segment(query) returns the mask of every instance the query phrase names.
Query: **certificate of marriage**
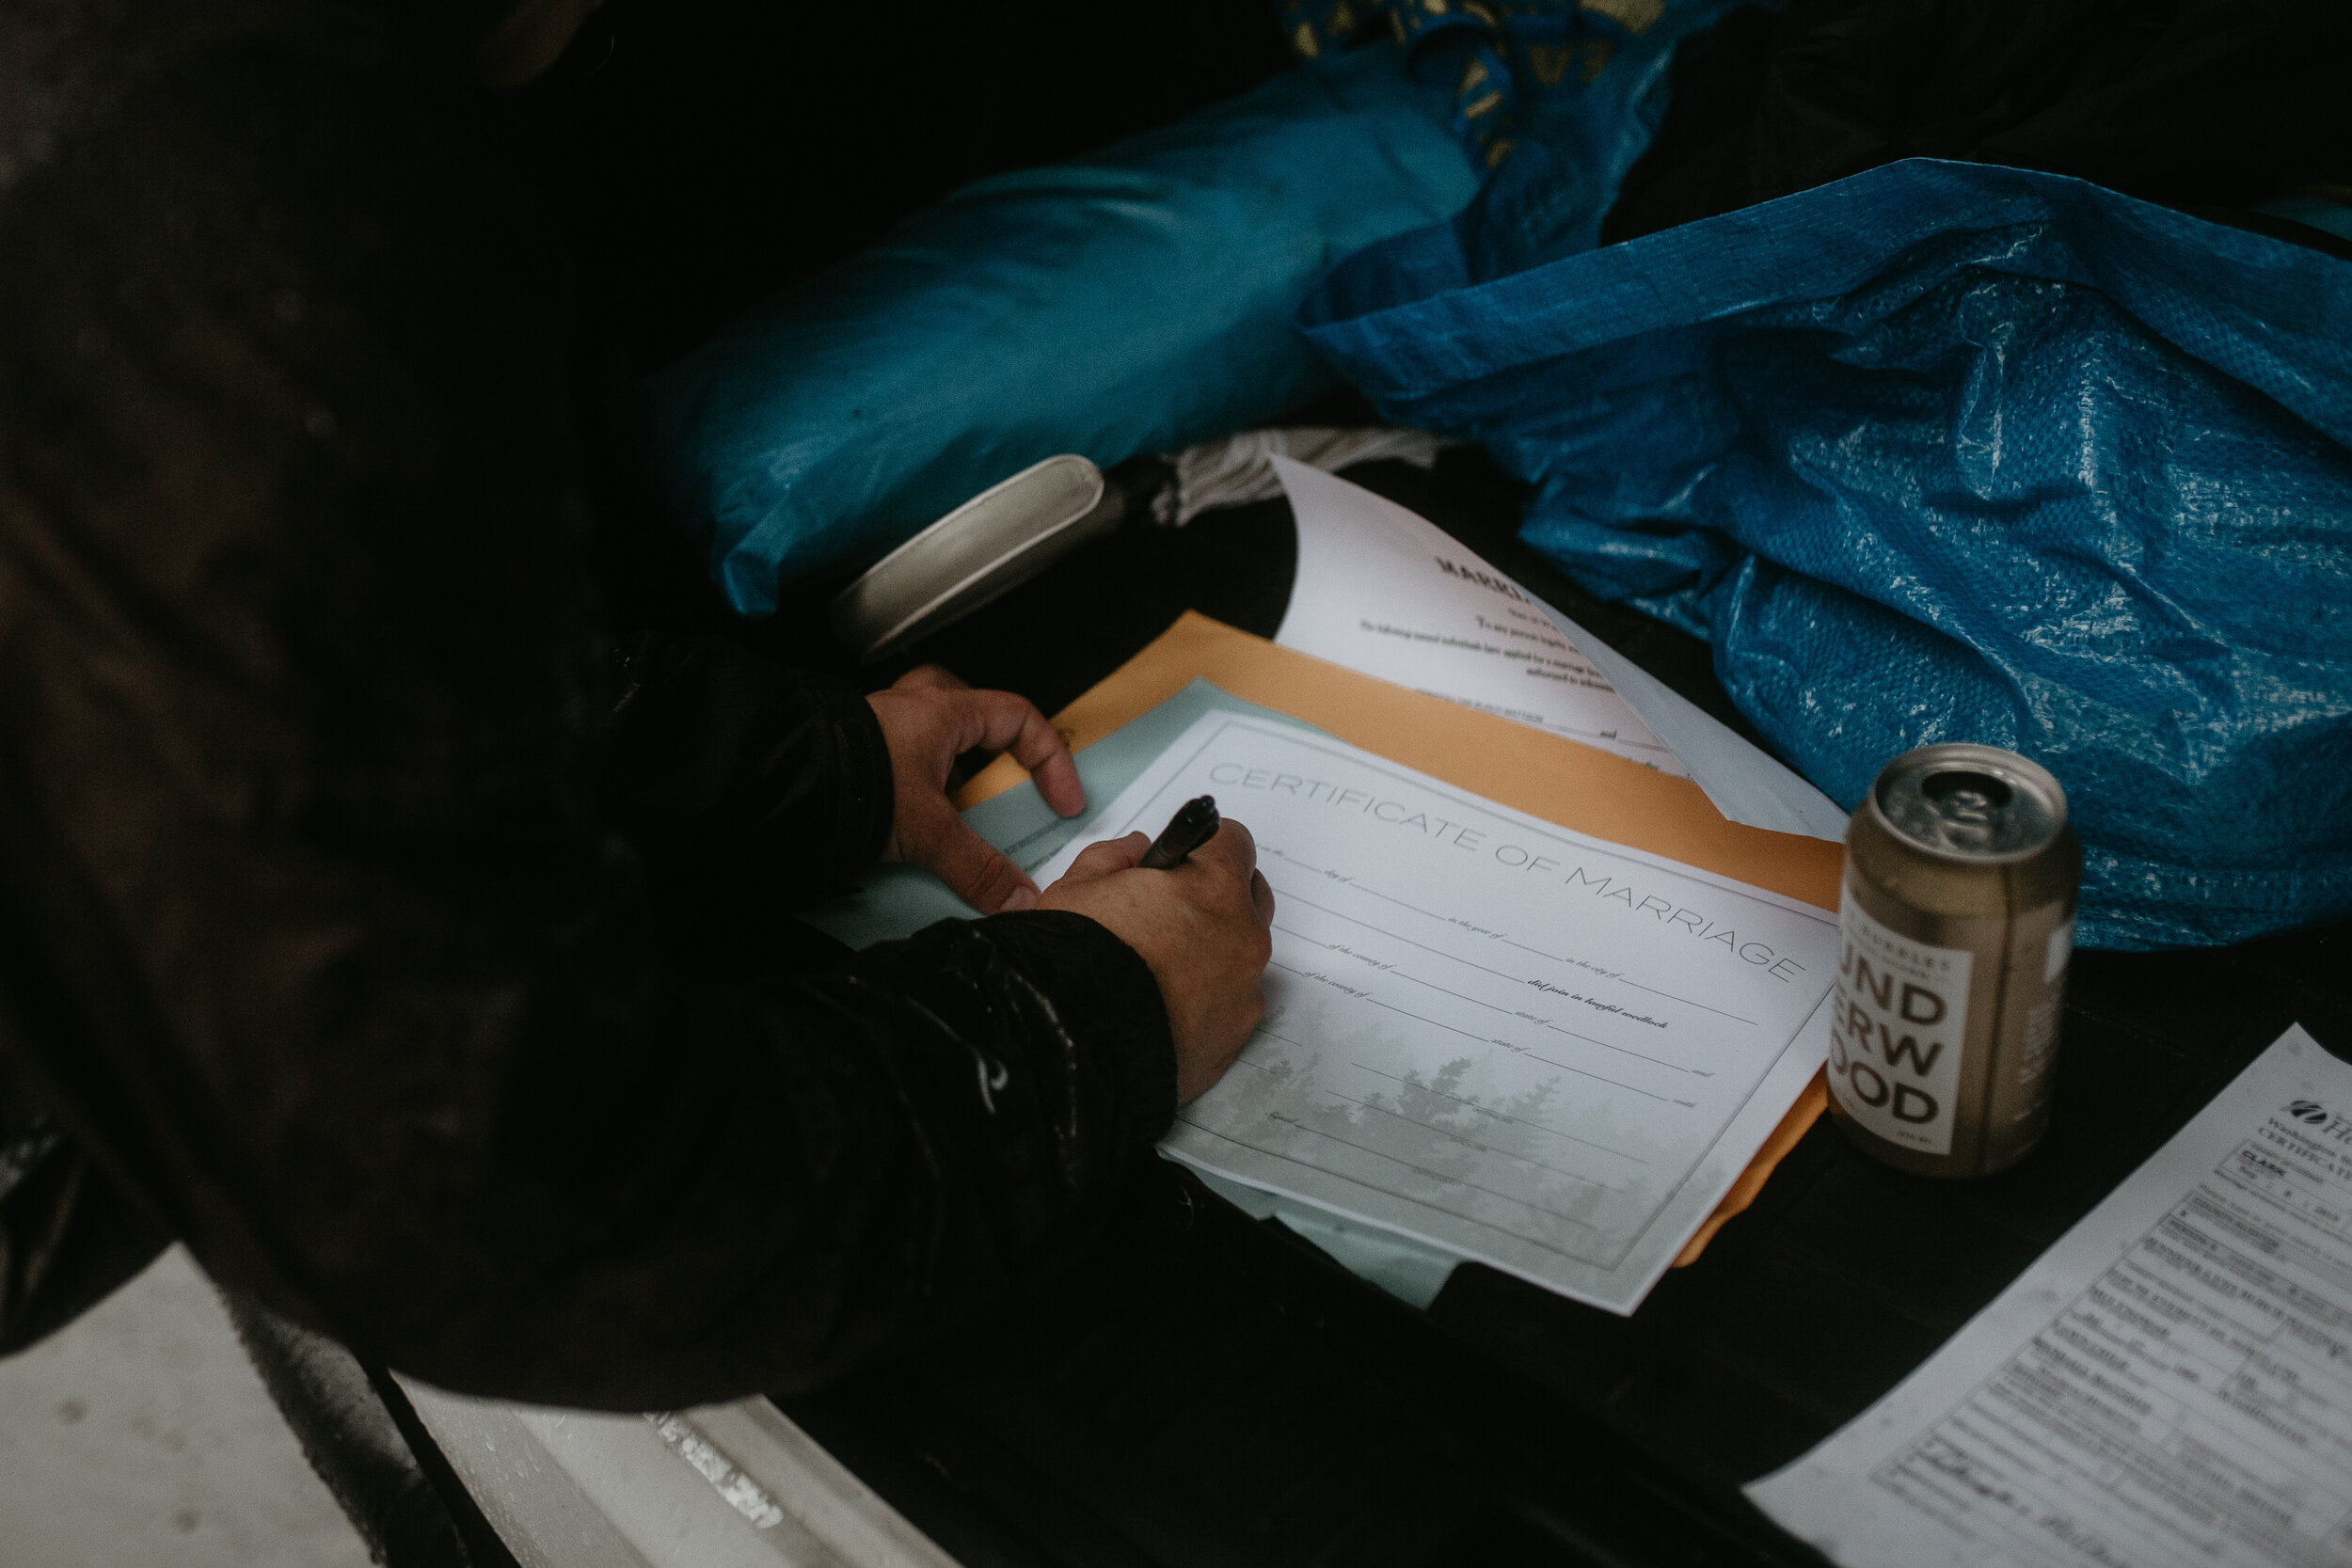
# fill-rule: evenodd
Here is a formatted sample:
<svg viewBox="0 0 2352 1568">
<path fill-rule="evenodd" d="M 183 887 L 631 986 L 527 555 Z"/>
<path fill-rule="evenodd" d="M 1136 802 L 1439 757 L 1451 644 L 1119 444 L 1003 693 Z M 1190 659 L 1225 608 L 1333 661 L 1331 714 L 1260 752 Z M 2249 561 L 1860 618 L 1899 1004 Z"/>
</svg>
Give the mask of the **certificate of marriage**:
<svg viewBox="0 0 2352 1568">
<path fill-rule="evenodd" d="M 1811 906 L 1669 860 L 1584 836 L 1478 798 L 1329 737 L 1228 712 L 1200 720 L 1039 875 L 1059 876 L 1083 841 L 1160 829 L 1184 800 L 1205 792 L 1251 831 L 1278 904 L 1264 1021 L 1221 1084 L 1181 1112 L 1164 1149 L 1206 1170 L 1430 1243 L 1612 1310 L 1629 1313 L 1741 1171 L 1823 1060 L 1836 939 L 1834 917 Z"/>
</svg>

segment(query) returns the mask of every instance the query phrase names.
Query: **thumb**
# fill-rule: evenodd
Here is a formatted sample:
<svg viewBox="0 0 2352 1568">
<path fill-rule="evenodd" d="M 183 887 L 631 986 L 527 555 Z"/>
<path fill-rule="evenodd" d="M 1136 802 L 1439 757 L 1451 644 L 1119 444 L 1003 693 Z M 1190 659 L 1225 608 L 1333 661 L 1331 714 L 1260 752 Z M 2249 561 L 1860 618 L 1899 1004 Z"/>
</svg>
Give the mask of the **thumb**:
<svg viewBox="0 0 2352 1568">
<path fill-rule="evenodd" d="M 952 813 L 936 833 L 931 854 L 926 857 L 930 868 L 953 893 L 985 915 L 1026 909 L 1035 905 L 1039 893 L 1033 881 L 1008 857 L 993 847 Z"/>
</svg>

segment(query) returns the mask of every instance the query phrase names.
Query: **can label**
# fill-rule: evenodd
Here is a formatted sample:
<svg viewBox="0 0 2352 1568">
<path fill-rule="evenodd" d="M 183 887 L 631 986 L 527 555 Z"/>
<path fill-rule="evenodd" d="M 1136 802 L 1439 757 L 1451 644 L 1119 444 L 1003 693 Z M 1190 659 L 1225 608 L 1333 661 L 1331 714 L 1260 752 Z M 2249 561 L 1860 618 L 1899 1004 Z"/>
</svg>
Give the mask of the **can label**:
<svg viewBox="0 0 2352 1568">
<path fill-rule="evenodd" d="M 1938 1156 L 1951 1152 L 1974 953 L 1915 942 L 1886 927 L 1860 906 L 1850 883 L 1841 895 L 1839 972 L 1829 1058 L 1829 1087 L 1843 1109 L 1867 1130 L 1899 1146 Z"/>
</svg>

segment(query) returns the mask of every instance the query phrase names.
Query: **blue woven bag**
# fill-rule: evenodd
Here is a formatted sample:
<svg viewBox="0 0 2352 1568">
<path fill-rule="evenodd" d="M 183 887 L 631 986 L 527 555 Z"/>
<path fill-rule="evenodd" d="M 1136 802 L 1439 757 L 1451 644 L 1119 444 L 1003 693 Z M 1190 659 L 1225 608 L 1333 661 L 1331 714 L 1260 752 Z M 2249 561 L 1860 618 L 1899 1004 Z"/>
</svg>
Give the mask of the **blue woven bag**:
<svg viewBox="0 0 2352 1568">
<path fill-rule="evenodd" d="M 1393 420 L 1475 438 L 1536 488 L 1523 535 L 1587 584 L 1711 639 L 1717 671 L 1742 710 L 1823 790 L 1851 806 L 1889 755 L 1937 739 L 1990 741 L 2036 757 L 2066 784 L 2086 853 L 2081 938 L 2110 948 L 2231 942 L 2352 911 L 2352 261 L 2150 205 L 2070 178 L 1915 159 L 1765 204 L 1483 281 L 1457 230 L 1440 225 L 1382 244 L 1342 266 L 1303 310 L 1307 334 Z"/>
<path fill-rule="evenodd" d="M 775 609 L 778 586 L 827 564 L 876 556 L 981 490 L 1050 455 L 1074 451 L 1106 464 L 1259 424 L 1338 384 L 1291 324 L 1297 304 L 1332 262 L 1369 243 L 1452 214 L 1475 192 L 1478 178 L 1449 122 L 1448 90 L 1413 80 L 1393 46 L 1296 71 L 1175 124 L 1069 162 L 978 181 L 652 378 L 646 397 L 649 451 L 674 514 L 708 535 L 712 575 L 739 611 L 760 615 Z"/>
</svg>

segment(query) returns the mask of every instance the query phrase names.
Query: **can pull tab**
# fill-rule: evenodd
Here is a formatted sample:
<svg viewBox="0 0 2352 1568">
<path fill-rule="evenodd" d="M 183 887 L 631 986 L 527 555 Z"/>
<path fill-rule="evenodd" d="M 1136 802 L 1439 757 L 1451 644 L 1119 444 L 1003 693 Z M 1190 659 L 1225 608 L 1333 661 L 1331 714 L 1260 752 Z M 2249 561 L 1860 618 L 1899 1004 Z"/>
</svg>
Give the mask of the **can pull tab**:
<svg viewBox="0 0 2352 1568">
<path fill-rule="evenodd" d="M 1992 849 L 2004 835 L 2007 812 L 2013 797 L 2010 785 L 1993 775 L 1971 770 L 1947 770 L 1933 773 L 1921 782 L 1921 793 L 1933 806 L 1941 835 L 1951 848 L 1965 850 Z"/>
</svg>

